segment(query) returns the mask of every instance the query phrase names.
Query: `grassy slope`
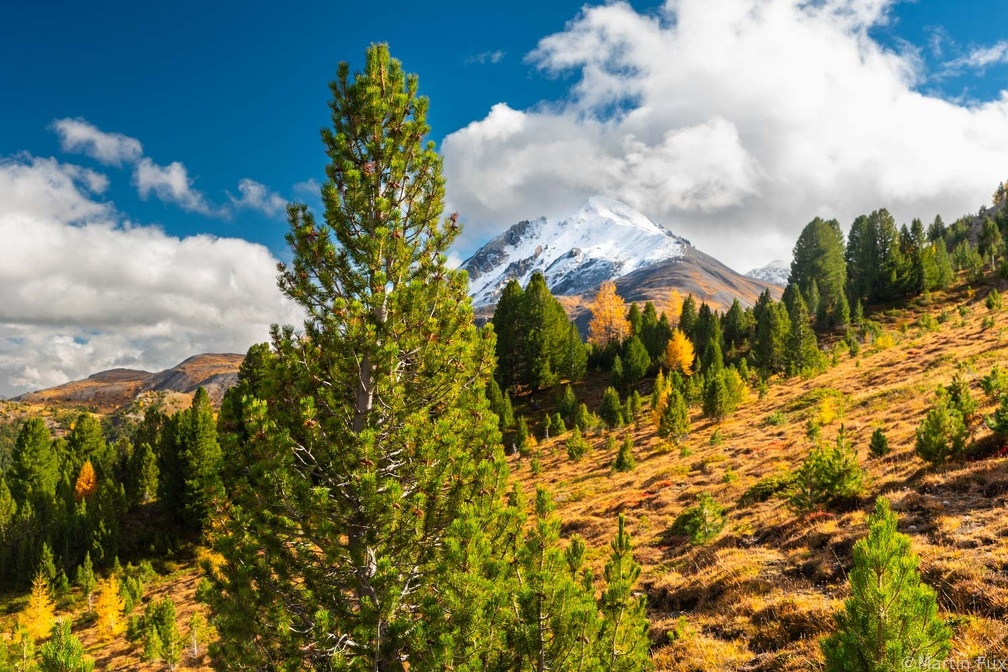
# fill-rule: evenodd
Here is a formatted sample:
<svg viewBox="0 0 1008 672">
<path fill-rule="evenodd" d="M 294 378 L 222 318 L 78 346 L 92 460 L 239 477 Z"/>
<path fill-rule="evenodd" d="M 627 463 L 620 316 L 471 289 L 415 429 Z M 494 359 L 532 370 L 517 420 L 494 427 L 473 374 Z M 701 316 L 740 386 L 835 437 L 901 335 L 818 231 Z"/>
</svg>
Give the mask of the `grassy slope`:
<svg viewBox="0 0 1008 672">
<path fill-rule="evenodd" d="M 997 363 L 1008 367 L 1008 330 L 1003 312 L 994 328 L 983 330 L 983 291 L 972 297 L 961 291 L 934 297 L 934 302 L 879 317 L 896 344 L 884 350 L 865 347 L 855 360 L 844 352 L 836 367 L 813 379 L 777 381 L 763 400 L 753 397 L 718 427 L 694 412 L 687 454 L 657 438 L 647 417 L 633 432 L 638 467 L 628 474 L 612 473 L 603 433 L 592 436 L 593 453 L 578 463 L 568 461 L 561 437 L 540 443 L 542 474 L 533 477 L 528 462 L 513 457 L 512 470 L 530 493 L 538 482 L 553 491 L 566 535 L 577 533 L 588 539 L 592 563 L 603 565 L 619 511 L 626 514 L 638 560 L 645 566 L 640 586 L 648 593 L 656 670 L 805 670 L 819 662 L 817 640 L 831 628 L 831 614 L 843 604 L 853 543 L 864 534 L 865 514 L 877 494 L 887 495 L 900 517 L 900 529 L 911 536 L 926 581 L 938 590 L 941 611 L 955 620 L 954 657 L 1004 658 L 1008 652 L 1008 549 L 1001 540 L 1008 534 L 1008 458 L 956 462 L 940 468 L 929 468 L 913 454 L 913 433 L 926 412 L 937 384 L 949 382 L 961 362 L 973 384 L 974 397 L 987 404 L 975 381 Z M 865 495 L 843 511 L 799 516 L 779 498 L 743 507 L 738 501 L 750 486 L 781 468 L 795 468 L 809 449 L 804 427 L 808 418 L 826 419 L 821 436 L 831 442 L 843 422 L 869 476 Z M 669 531 L 677 515 L 693 504 L 699 492 L 708 492 L 726 507 L 728 523 L 720 536 L 707 546 L 695 547 Z M 122 641 L 102 646 L 84 620 L 80 597 L 63 609 L 79 623 L 75 630 L 104 669 L 156 669 L 139 664 L 140 647 Z M 193 609 L 197 570 L 190 566 L 158 581 L 147 597 L 171 594 L 179 606 L 182 631 Z M 885 428 L 893 452 L 884 459 L 870 459 L 866 445 L 876 425 Z M 606 380 L 596 377 L 579 385 L 578 395 L 596 409 Z M 914 326 L 921 314 L 944 311 L 951 317 L 934 333 Z M 25 598 L 15 598 L 0 607 L 0 629 L 5 633 Z M 779 409 L 787 421 L 781 426 L 766 424 L 766 417 Z M 976 438 L 989 442 L 989 432 L 975 422 Z M 709 441 L 715 429 L 721 433 L 720 446 Z M 960 319 L 958 306 L 966 306 L 968 314 Z"/>
<path fill-rule="evenodd" d="M 757 669 L 762 670 L 804 670 L 819 659 L 817 640 L 832 627 L 831 613 L 842 606 L 854 542 L 865 534 L 865 517 L 875 496 L 887 495 L 900 517 L 900 530 L 910 535 L 926 581 L 938 590 L 941 610 L 956 621 L 953 656 L 972 659 L 980 655 L 1004 658 L 1008 650 L 1008 549 L 1001 540 L 1007 535 L 1008 460 L 1001 458 L 959 462 L 932 469 L 913 454 L 914 433 L 931 402 L 936 384 L 949 382 L 961 362 L 985 414 L 993 410 L 975 382 L 995 364 L 1008 365 L 1008 331 L 1003 312 L 993 329 L 981 329 L 984 291 L 972 298 L 964 292 L 934 297 L 934 303 L 879 317 L 897 344 L 885 349 L 864 348 L 855 360 L 844 351 L 837 366 L 813 379 L 777 381 L 763 400 L 752 397 L 735 416 L 716 426 L 693 410 L 691 435 L 684 443 L 689 454 L 656 438 L 649 415 L 633 431 L 638 467 L 628 474 L 612 473 L 603 435 L 592 438 L 596 450 L 579 464 L 568 461 L 561 439 L 543 443 L 541 476 L 533 477 L 527 463 L 514 462 L 512 471 L 530 488 L 541 482 L 554 492 L 566 532 L 585 536 L 599 566 L 603 563 L 619 511 L 626 514 L 648 599 L 657 670 Z M 840 512 L 797 515 L 779 498 L 746 506 L 738 503 L 750 485 L 782 468 L 796 468 L 809 449 L 804 425 L 811 418 L 823 419 L 822 440 L 832 441 L 843 422 L 869 478 L 863 498 Z M 726 507 L 728 522 L 722 534 L 708 546 L 696 547 L 669 532 L 674 519 L 705 491 Z M 881 425 L 890 441 L 890 456 L 871 459 L 867 448 L 872 431 Z M 944 310 L 951 316 L 935 333 L 914 326 L 920 315 Z M 578 396 L 597 397 L 604 382 L 584 385 Z M 990 446 L 990 433 L 978 422 L 973 423 L 977 438 Z M 766 418 L 778 409 L 785 415 L 784 425 L 768 425 Z M 720 431 L 721 445 L 711 445 L 714 431 Z M 958 315 L 960 304 L 969 311 L 964 319 Z"/>
</svg>

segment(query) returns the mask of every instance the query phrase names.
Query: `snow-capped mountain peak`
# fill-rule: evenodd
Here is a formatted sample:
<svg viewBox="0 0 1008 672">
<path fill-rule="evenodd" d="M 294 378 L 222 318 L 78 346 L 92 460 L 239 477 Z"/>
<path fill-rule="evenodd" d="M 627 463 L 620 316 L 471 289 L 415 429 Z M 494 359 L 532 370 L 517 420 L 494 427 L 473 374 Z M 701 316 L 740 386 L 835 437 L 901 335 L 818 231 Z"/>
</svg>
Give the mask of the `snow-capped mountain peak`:
<svg viewBox="0 0 1008 672">
<path fill-rule="evenodd" d="M 745 276 L 780 286 L 786 286 L 789 280 L 791 268 L 791 263 L 783 260 L 773 260 L 764 266 L 750 270 Z"/>
<path fill-rule="evenodd" d="M 520 222 L 489 242 L 461 265 L 469 273 L 470 289 L 476 306 L 493 304 L 508 281 L 514 277 L 524 286 L 536 270 L 543 273 L 554 294 L 574 294 L 588 290 L 606 280 L 614 279 L 658 262 L 681 257 L 691 247 L 688 241 L 671 233 L 628 205 L 610 198 L 593 196 L 573 215 L 559 219 L 542 218 Z"/>
</svg>

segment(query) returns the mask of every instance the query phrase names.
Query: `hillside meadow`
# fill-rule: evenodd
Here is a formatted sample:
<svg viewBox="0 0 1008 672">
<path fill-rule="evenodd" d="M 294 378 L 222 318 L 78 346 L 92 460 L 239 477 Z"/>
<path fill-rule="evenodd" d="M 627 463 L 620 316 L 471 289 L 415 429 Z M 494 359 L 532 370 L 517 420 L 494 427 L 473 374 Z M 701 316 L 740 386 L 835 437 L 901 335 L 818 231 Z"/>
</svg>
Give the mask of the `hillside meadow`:
<svg viewBox="0 0 1008 672">
<path fill-rule="evenodd" d="M 887 496 L 899 518 L 899 530 L 910 536 L 925 582 L 937 590 L 940 610 L 954 630 L 952 661 L 998 660 L 1008 657 L 1008 520 L 1008 458 L 979 418 L 970 425 L 973 441 L 965 458 L 932 468 L 914 454 L 914 434 L 934 398 L 936 385 L 948 383 L 957 372 L 967 377 L 983 417 L 994 409 L 976 384 L 994 365 L 1008 366 L 1008 322 L 997 312 L 993 325 L 983 299 L 989 287 L 959 289 L 923 296 L 907 307 L 873 313 L 883 332 L 853 357 L 842 341 L 836 344 L 834 366 L 812 378 L 773 379 L 762 399 L 754 389 L 735 415 L 715 424 L 692 408 L 690 436 L 677 445 L 658 438 L 647 405 L 637 425 L 615 430 L 618 445 L 628 432 L 633 439 L 636 468 L 623 474 L 611 470 L 615 453 L 606 449 L 608 431 L 590 431 L 591 452 L 578 462 L 569 460 L 564 444 L 570 433 L 537 442 L 538 469 L 529 458 L 510 457 L 510 469 L 529 495 L 541 484 L 553 493 L 565 538 L 576 533 L 588 540 L 589 563 L 600 572 L 620 513 L 624 513 L 643 572 L 638 587 L 647 594 L 655 670 L 808 670 L 822 665 L 817 641 L 832 628 L 832 614 L 843 606 L 853 544 L 865 534 L 866 514 L 877 495 Z M 833 442 L 842 425 L 867 475 L 862 495 L 823 512 L 798 513 L 788 505 L 781 475 L 797 468 L 810 449 L 809 423 L 820 426 L 820 441 Z M 58 601 L 59 614 L 72 619 L 74 632 L 97 661 L 96 670 L 161 669 L 158 665 L 140 662 L 142 643 L 99 641 L 78 589 Z M 186 548 L 175 557 L 154 564 L 161 574 L 146 586 L 144 604 L 167 594 L 174 598 L 184 639 L 189 615 L 204 608 L 195 600 L 202 549 Z M 708 544 L 696 545 L 674 530 L 675 519 L 705 492 L 724 507 L 725 527 Z M 609 376 L 596 372 L 574 386 L 579 398 L 596 410 Z M 516 411 L 527 413 L 536 434 L 541 413 L 551 408 L 553 393 L 517 401 Z M 0 631 L 8 633 L 26 601 L 25 595 L 7 595 L 0 606 Z M 883 428 L 891 450 L 885 457 L 871 457 L 867 446 L 875 428 Z M 210 669 L 207 656 L 182 659 L 187 669 Z M 650 392 L 650 379 L 639 384 L 641 393 Z"/>
</svg>

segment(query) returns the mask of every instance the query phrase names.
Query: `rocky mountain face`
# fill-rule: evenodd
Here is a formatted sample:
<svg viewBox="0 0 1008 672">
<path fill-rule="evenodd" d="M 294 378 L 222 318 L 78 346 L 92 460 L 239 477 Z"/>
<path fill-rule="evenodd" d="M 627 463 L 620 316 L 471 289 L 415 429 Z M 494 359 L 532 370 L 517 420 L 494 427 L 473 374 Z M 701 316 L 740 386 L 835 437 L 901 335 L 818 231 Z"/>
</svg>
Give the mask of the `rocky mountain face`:
<svg viewBox="0 0 1008 672">
<path fill-rule="evenodd" d="M 789 281 L 791 262 L 780 260 L 774 260 L 764 266 L 757 268 L 751 270 L 745 274 L 748 277 L 763 281 L 775 285 L 786 287 Z"/>
<path fill-rule="evenodd" d="M 471 294 L 477 307 L 495 304 L 503 288 L 510 279 L 517 279 L 524 287 L 536 270 L 543 273 L 552 292 L 559 295 L 578 295 L 598 287 L 603 281 L 612 280 L 655 264 L 682 257 L 691 246 L 688 241 L 671 233 L 630 207 L 618 201 L 597 196 L 589 199 L 581 209 L 569 217 L 557 220 L 545 218 L 520 222 L 486 244 L 461 265 L 469 273 Z"/>
<path fill-rule="evenodd" d="M 745 305 L 753 305 L 760 293 L 769 287 L 775 296 L 780 296 L 781 288 L 763 280 L 745 277 L 692 246 L 689 241 L 665 229 L 629 206 L 616 200 L 597 196 L 590 198 L 574 215 L 559 219 L 542 218 L 520 222 L 487 243 L 461 265 L 469 273 L 470 289 L 478 314 L 488 317 L 508 280 L 515 279 L 525 286 L 535 271 L 542 272 L 551 290 L 581 325 L 586 306 L 602 282 L 613 279 L 621 296 L 628 301 L 654 301 L 659 309 L 663 309 L 672 289 L 677 289 L 683 296 L 690 294 L 718 309 L 726 310 L 736 297 Z"/>
</svg>

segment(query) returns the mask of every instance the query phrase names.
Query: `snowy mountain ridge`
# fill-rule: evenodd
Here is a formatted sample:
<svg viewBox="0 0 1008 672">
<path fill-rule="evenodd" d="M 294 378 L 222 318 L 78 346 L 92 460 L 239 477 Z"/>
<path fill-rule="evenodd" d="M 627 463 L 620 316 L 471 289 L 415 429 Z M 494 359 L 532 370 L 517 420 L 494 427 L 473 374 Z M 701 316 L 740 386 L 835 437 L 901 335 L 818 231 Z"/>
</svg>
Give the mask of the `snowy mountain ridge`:
<svg viewBox="0 0 1008 672">
<path fill-rule="evenodd" d="M 535 271 L 542 271 L 553 294 L 576 294 L 590 290 L 606 280 L 612 280 L 655 264 L 683 257 L 692 247 L 689 241 L 671 233 L 628 205 L 616 200 L 594 195 L 574 215 L 561 219 L 540 218 L 520 222 L 487 243 L 461 265 L 469 274 L 470 290 L 476 307 L 495 304 L 504 286 L 512 277 L 525 286 Z"/>
<path fill-rule="evenodd" d="M 751 270 L 745 274 L 748 277 L 763 281 L 768 283 L 785 287 L 788 283 L 790 275 L 791 263 L 783 260 L 774 260 L 763 266 Z"/>
</svg>

